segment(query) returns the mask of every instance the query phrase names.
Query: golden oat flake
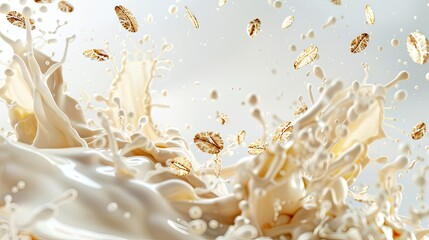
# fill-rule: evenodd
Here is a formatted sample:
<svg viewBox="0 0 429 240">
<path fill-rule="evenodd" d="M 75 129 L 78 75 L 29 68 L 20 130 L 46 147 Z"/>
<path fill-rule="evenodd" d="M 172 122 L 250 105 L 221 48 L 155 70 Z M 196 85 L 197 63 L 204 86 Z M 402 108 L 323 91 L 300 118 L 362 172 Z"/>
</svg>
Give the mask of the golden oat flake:
<svg viewBox="0 0 429 240">
<path fill-rule="evenodd" d="M 130 32 L 132 32 L 134 33 L 138 31 L 138 24 L 136 19 L 132 13 L 127 9 L 121 5 L 117 6 L 115 6 L 115 11 L 118 17 L 120 23 L 123 27 L 125 29 Z"/>
<path fill-rule="evenodd" d="M 248 153 L 252 155 L 258 155 L 266 151 L 267 147 L 267 143 L 266 145 L 261 139 L 256 139 L 255 141 L 248 146 Z"/>
<path fill-rule="evenodd" d="M 102 49 L 88 49 L 90 50 L 85 50 L 83 53 L 83 55 L 93 60 L 101 61 L 105 61 L 109 59 L 109 55 Z"/>
<path fill-rule="evenodd" d="M 276 144 L 280 142 L 283 143 L 287 141 L 291 136 L 292 135 L 293 127 L 292 123 L 290 121 L 286 121 L 282 123 L 276 129 L 272 138 L 272 144 Z"/>
<path fill-rule="evenodd" d="M 426 63 L 429 58 L 429 43 L 427 38 L 422 34 L 418 32 L 413 32 L 408 36 L 407 41 L 407 50 L 409 55 L 412 59 L 415 62 L 422 65 Z"/>
<path fill-rule="evenodd" d="M 425 123 L 421 122 L 417 124 L 413 127 L 411 134 L 412 139 L 417 140 L 421 139 L 426 133 L 427 130 L 426 125 Z"/>
<path fill-rule="evenodd" d="M 222 150 L 224 146 L 224 142 L 220 135 L 218 133 L 210 132 L 199 132 L 201 133 L 197 133 L 194 137 L 194 142 L 198 148 L 202 151 L 206 153 L 213 154 L 218 154 Z"/>
<path fill-rule="evenodd" d="M 26 29 L 26 25 L 24 16 L 20 13 L 15 11 L 11 11 L 6 14 L 6 19 L 13 25 L 21 28 Z M 29 19 L 30 24 L 31 26 L 31 30 L 33 30 L 36 28 L 34 24 L 34 20 L 33 19 Z"/>
<path fill-rule="evenodd" d="M 350 52 L 354 54 L 359 53 L 365 49 L 368 45 L 369 41 L 370 38 L 368 33 L 362 33 L 354 39 L 352 41 L 350 45 Z"/>
<path fill-rule="evenodd" d="M 247 27 L 247 32 L 250 38 L 254 38 L 260 31 L 261 23 L 260 19 L 256 18 L 249 22 L 249 23 Z"/>
<path fill-rule="evenodd" d="M 230 121 L 229 116 L 224 113 L 217 111 L 216 113 L 217 121 L 223 125 L 228 124 Z"/>
<path fill-rule="evenodd" d="M 52 3 L 52 0 L 34 0 L 35 3 L 43 3 L 41 4 L 46 3 Z"/>
<path fill-rule="evenodd" d="M 58 4 L 58 9 L 63 12 L 68 13 L 72 12 L 74 11 L 74 7 L 69 2 L 65 1 L 59 1 Z"/>
<path fill-rule="evenodd" d="M 366 5 L 365 10 L 366 21 L 371 25 L 374 25 L 375 21 L 375 16 L 373 11 L 371 7 L 369 6 L 371 5 Z"/>
<path fill-rule="evenodd" d="M 291 16 L 286 17 L 284 21 L 283 20 L 281 28 L 283 29 L 286 29 L 290 27 L 293 24 L 294 20 L 294 16 L 291 15 Z"/>
<path fill-rule="evenodd" d="M 173 159 L 168 162 L 168 166 L 170 170 L 174 175 L 179 176 L 184 176 L 190 174 L 192 168 L 192 164 L 191 163 L 186 157 L 182 156 L 181 156 Z"/>
<path fill-rule="evenodd" d="M 311 46 L 307 48 L 302 51 L 296 59 L 294 63 L 294 68 L 297 69 L 301 68 L 309 64 L 315 60 L 318 54 L 318 49 L 316 46 L 312 45 L 309 45 Z"/>
<path fill-rule="evenodd" d="M 336 5 L 341 5 L 342 4 L 341 0 L 330 0 L 331 2 L 332 3 Z"/>
<path fill-rule="evenodd" d="M 247 134 L 245 130 L 242 130 L 242 131 L 238 133 L 236 137 L 235 142 L 237 145 L 241 145 L 245 139 L 245 138 Z"/>
<path fill-rule="evenodd" d="M 308 110 L 308 109 L 307 105 L 303 102 L 301 103 L 300 103 L 296 110 L 294 114 L 296 116 L 298 116 L 302 114 Z"/>
<path fill-rule="evenodd" d="M 195 16 L 186 5 L 185 8 L 185 9 L 188 16 L 195 28 L 199 28 L 199 24 L 197 18 Z"/>
</svg>

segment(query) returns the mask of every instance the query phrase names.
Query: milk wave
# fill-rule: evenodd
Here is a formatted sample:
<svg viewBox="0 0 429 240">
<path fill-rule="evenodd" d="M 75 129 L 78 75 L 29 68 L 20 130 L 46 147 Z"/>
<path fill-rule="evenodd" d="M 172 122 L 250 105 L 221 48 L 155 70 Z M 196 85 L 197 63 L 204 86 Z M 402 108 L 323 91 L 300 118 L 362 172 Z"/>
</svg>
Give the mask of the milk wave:
<svg viewBox="0 0 429 240">
<path fill-rule="evenodd" d="M 57 63 L 33 47 L 31 30 L 27 29 L 26 41 L 15 41 L 0 33 L 0 37 L 12 47 L 15 53 L 5 85 L 0 90 L 0 95 L 9 108 L 9 118 L 14 131 L 13 136 L 0 136 L 0 195 L 5 197 L 0 203 L 0 239 L 222 239 L 330 239 L 423 239 L 429 232 L 418 224 L 429 212 L 413 208 L 409 217 L 399 216 L 398 209 L 402 200 L 402 186 L 396 182 L 397 172 L 407 167 L 409 160 L 404 154 L 383 166 L 378 176 L 379 195 L 352 193 L 348 188 L 354 183 L 371 159 L 367 156 L 368 147 L 376 140 L 383 138 L 384 102 L 386 91 L 400 81 L 409 79 L 408 73 L 402 72 L 391 82 L 383 86 L 354 82 L 351 87 L 344 86 L 342 82 L 324 79 L 324 90 L 318 100 L 301 116 L 295 120 L 292 138 L 255 157 L 248 157 L 222 169 L 219 179 L 212 170 L 198 164 L 189 147 L 189 143 L 173 130 L 163 131 L 157 128 L 151 117 L 152 102 L 149 89 L 158 68 L 169 66 L 169 62 L 161 57 L 154 57 L 152 52 L 139 52 L 137 59 L 124 55 L 121 69 L 118 68 L 107 98 L 96 97 L 107 106 L 99 111 L 99 124 L 91 124 L 77 101 L 63 91 L 64 80 L 61 72 L 72 37 L 68 38 L 62 60 Z M 173 175 L 166 166 L 169 159 L 184 155 L 194 167 L 189 175 L 181 177 Z M 414 179 L 423 192 L 425 185 L 426 167 Z M 346 203 L 348 198 L 363 202 L 367 206 L 360 208 Z M 233 190 L 229 191 L 225 183 L 226 178 L 234 182 Z"/>
</svg>

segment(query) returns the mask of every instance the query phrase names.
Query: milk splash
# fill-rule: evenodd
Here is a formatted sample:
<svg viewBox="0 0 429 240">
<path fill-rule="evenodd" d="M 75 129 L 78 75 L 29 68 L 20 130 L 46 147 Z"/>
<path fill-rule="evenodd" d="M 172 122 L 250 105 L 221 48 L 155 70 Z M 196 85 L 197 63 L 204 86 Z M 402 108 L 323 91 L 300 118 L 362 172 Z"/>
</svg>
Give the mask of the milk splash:
<svg viewBox="0 0 429 240">
<path fill-rule="evenodd" d="M 155 50 L 124 54 L 121 68 L 115 67 L 115 76 L 107 97 L 95 97 L 107 107 L 97 110 L 100 124 L 90 124 L 81 108 L 77 108 L 78 102 L 63 91 L 64 81 L 61 68 L 73 37 L 68 38 L 61 62 L 56 62 L 33 47 L 32 30 L 26 29 L 26 42 L 15 41 L 0 33 L 0 37 L 12 47 L 15 53 L 9 68 L 12 73 L 0 90 L 0 96 L 9 108 L 10 122 L 14 130 L 13 136 L 0 136 L 0 196 L 5 196 L 0 202 L 0 239 L 253 239 L 265 237 L 275 239 L 422 239 L 429 231 L 419 226 L 419 221 L 428 216 L 428 211 L 415 208 L 411 209 L 409 217 L 399 216 L 398 209 L 402 200 L 402 186 L 397 183 L 397 172 L 408 167 L 409 157 L 402 155 L 383 166 L 378 176 L 379 193 L 374 196 L 366 193 L 357 194 L 349 190 L 367 164 L 375 160 L 368 157 L 368 148 L 375 141 L 385 137 L 383 129 L 385 93 L 398 82 L 409 79 L 408 73 L 402 71 L 395 80 L 383 86 L 354 82 L 349 88 L 339 81 L 329 80 L 323 75 L 323 92 L 310 108 L 293 122 L 293 136 L 284 144 L 277 144 L 258 156 L 245 158 L 233 165 L 224 167 L 218 179 L 211 170 L 199 165 L 189 148 L 189 144 L 178 132 L 171 129 L 164 131 L 157 128 L 151 117 L 152 104 L 150 93 L 151 83 L 160 68 L 169 68 L 170 62 L 161 56 L 153 57 Z M 191 161 L 193 168 L 189 175 L 180 177 L 171 173 L 167 167 L 168 160 L 182 155 Z M 425 187 L 426 167 L 414 179 L 422 192 Z M 355 207 L 346 202 L 347 198 L 362 202 L 366 207 Z M 225 179 L 234 182 L 233 191 L 228 191 Z M 163 50 L 171 49 L 172 45 L 164 45 Z"/>
</svg>

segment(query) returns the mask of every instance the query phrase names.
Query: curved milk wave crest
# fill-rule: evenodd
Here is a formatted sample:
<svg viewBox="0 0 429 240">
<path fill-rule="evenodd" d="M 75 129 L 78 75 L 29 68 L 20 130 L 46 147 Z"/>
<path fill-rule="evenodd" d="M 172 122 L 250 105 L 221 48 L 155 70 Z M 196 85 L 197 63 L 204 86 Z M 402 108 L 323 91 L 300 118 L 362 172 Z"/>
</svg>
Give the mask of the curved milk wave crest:
<svg viewBox="0 0 429 240">
<path fill-rule="evenodd" d="M 292 136 L 285 144 L 277 144 L 258 156 L 245 158 L 233 165 L 225 167 L 218 179 L 211 170 L 198 166 L 186 140 L 176 131 L 160 131 L 151 118 L 150 86 L 159 66 L 170 64 L 161 57 L 152 57 L 153 52 L 138 52 L 134 58 L 126 53 L 106 99 L 100 96 L 96 99 L 105 103 L 106 109 L 99 109 L 100 127 L 90 126 L 76 100 L 64 93 L 61 67 L 64 62 L 72 37 L 68 39 L 62 62 L 55 62 L 38 50 L 33 49 L 31 32 L 28 28 L 26 42 L 14 41 L 1 34 L 1 38 L 13 48 L 15 55 L 9 68 L 14 71 L 0 91 L 1 97 L 7 104 L 16 139 L 0 136 L 0 195 L 5 197 L 0 202 L 0 239 L 34 238 L 39 239 L 139 239 L 143 238 L 168 239 L 252 239 L 264 236 L 279 239 L 423 239 L 429 232 L 416 223 L 429 214 L 413 209 L 410 217 L 399 216 L 398 209 L 402 200 L 402 186 L 396 182 L 396 173 L 408 165 L 409 159 L 404 155 L 384 165 L 378 175 L 379 195 L 356 195 L 348 189 L 371 160 L 367 153 L 371 143 L 385 136 L 382 125 L 384 120 L 384 98 L 387 90 L 397 82 L 409 78 L 402 73 L 386 86 L 354 83 L 351 88 L 338 81 L 326 81 L 325 89 L 318 100 L 300 117 L 295 120 Z M 192 162 L 193 168 L 189 175 L 179 177 L 171 173 L 166 166 L 168 160 L 183 155 Z M 364 202 L 365 208 L 352 206 L 346 202 L 348 198 Z M 235 184 L 232 191 L 228 191 L 223 179 L 232 179 Z M 15 195 L 9 191 L 16 184 L 19 190 Z M 44 65 L 47 60 L 52 63 L 49 68 Z M 418 177 L 423 178 L 427 171 L 423 171 Z"/>
</svg>

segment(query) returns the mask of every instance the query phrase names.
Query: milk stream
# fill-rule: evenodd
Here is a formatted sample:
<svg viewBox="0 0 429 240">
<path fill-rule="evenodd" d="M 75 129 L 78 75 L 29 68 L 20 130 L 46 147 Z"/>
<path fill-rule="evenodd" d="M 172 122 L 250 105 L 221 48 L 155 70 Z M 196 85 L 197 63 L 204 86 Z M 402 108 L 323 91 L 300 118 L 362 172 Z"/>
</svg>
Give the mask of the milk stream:
<svg viewBox="0 0 429 240">
<path fill-rule="evenodd" d="M 189 147 L 189 143 L 175 130 L 159 130 L 152 118 L 151 83 L 159 69 L 169 69 L 171 63 L 162 56 L 173 45 L 163 45 L 158 56 L 152 51 L 125 52 L 120 67 L 115 66 L 115 76 L 106 97 L 95 97 L 106 107 L 93 110 L 98 112 L 97 124 L 90 124 L 78 101 L 65 93 L 62 69 L 68 50 L 73 48 L 73 36 L 69 37 L 60 62 L 56 62 L 34 47 L 32 34 L 28 27 L 25 41 L 15 40 L 0 32 L 0 37 L 12 48 L 15 54 L 9 67 L 6 82 L 0 89 L 0 97 L 8 107 L 10 123 L 14 130 L 12 137 L 0 135 L 0 239 L 113 239 L 292 239 L 425 239 L 429 234 L 429 229 L 419 226 L 420 221 L 429 216 L 429 210 L 413 207 L 408 217 L 397 214 L 402 200 L 402 187 L 397 181 L 397 173 L 412 165 L 408 155 L 401 155 L 390 161 L 383 156 L 371 160 L 367 153 L 369 147 L 374 141 L 384 138 L 384 106 L 386 92 L 399 82 L 409 79 L 409 73 L 401 72 L 393 81 L 383 86 L 356 82 L 346 87 L 342 82 L 328 79 L 321 67 L 315 66 L 313 70 L 315 76 L 323 81 L 323 92 L 316 99 L 308 85 L 311 105 L 307 111 L 293 121 L 293 135 L 286 143 L 273 146 L 260 155 L 247 157 L 230 166 L 223 167 L 219 178 L 198 164 Z M 378 174 L 379 193 L 373 195 L 365 192 L 355 193 L 349 189 L 370 161 L 377 161 L 384 165 Z M 166 161 L 179 156 L 186 156 L 193 165 L 192 173 L 181 177 L 173 175 L 166 166 Z M 425 167 L 414 178 L 421 193 L 425 189 L 429 168 Z M 251 113 L 265 126 L 260 110 L 255 108 Z M 365 207 L 350 206 L 349 199 L 364 203 Z M 248 102 L 255 106 L 258 101 L 256 95 L 251 95 Z M 235 184 L 230 192 L 224 182 L 228 179 Z M 261 140 L 266 141 L 267 134 L 265 130 Z M 331 18 L 325 26 L 335 23 Z"/>
</svg>

